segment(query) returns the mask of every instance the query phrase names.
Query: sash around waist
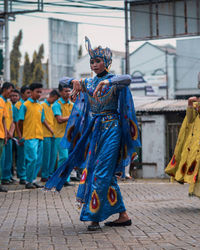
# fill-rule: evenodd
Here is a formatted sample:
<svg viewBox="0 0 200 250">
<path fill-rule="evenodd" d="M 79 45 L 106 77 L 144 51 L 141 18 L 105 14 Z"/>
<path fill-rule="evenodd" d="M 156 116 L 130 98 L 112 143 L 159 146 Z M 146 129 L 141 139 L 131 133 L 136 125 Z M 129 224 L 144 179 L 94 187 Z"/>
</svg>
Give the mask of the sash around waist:
<svg viewBox="0 0 200 250">
<path fill-rule="evenodd" d="M 92 115 L 94 118 L 101 117 L 101 122 L 106 122 L 112 120 L 119 119 L 119 116 L 117 112 L 115 113 L 111 113 L 113 112 L 105 111 L 107 112 L 96 113 L 92 113 Z"/>
</svg>

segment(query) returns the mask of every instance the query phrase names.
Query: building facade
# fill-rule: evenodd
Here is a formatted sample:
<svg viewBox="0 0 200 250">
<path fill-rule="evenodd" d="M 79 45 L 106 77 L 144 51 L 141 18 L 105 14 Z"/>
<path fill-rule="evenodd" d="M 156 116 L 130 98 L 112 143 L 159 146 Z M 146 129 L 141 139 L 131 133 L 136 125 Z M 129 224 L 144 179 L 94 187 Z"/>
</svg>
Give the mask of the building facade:
<svg viewBox="0 0 200 250">
<path fill-rule="evenodd" d="M 160 100 L 142 103 L 136 99 L 135 102 L 136 113 L 140 127 L 140 131 L 142 147 L 141 149 L 139 162 L 137 162 L 137 177 L 142 178 L 164 178 L 168 177 L 165 173 L 165 169 L 173 154 L 177 139 L 180 127 L 185 116 L 187 105 L 187 100 Z"/>
<path fill-rule="evenodd" d="M 174 99 L 175 74 L 175 60 L 176 52 L 175 48 L 170 45 L 162 46 L 156 46 L 148 42 L 146 42 L 132 53 L 130 55 L 130 73 L 132 77 L 131 89 L 134 96 L 155 96 L 162 97 L 166 99 Z"/>
<path fill-rule="evenodd" d="M 175 97 L 183 99 L 183 98 L 187 98 L 190 96 L 196 95 L 200 96 L 200 88 L 199 90 L 200 84 L 200 52 L 199 48 L 200 42 L 200 38 L 194 38 L 190 39 L 185 39 L 177 40 L 177 46 L 176 67 L 176 72 Z"/>
</svg>

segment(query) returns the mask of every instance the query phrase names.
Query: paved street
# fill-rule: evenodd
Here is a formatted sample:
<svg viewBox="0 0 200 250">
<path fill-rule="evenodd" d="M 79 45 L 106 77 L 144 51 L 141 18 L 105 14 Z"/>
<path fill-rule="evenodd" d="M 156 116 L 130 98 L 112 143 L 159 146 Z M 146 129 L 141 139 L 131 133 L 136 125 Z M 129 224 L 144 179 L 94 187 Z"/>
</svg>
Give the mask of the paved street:
<svg viewBox="0 0 200 250">
<path fill-rule="evenodd" d="M 79 215 L 80 211 L 75 207 L 75 195 L 77 187 L 66 187 L 58 194 L 51 192 L 43 192 L 40 190 L 33 190 L 31 191 L 22 189 L 23 186 L 15 185 L 9 187 L 9 193 L 0 193 L 0 250 L 9 249 L 25 249 L 30 250 L 41 249 L 45 250 L 86 249 L 145 249 L 200 249 L 200 200 L 196 198 L 189 198 L 187 194 L 188 186 L 164 181 L 138 181 L 121 182 L 120 186 L 128 212 L 132 219 L 133 225 L 125 228 L 110 228 L 104 227 L 102 222 L 102 230 L 97 232 L 87 232 L 87 223 L 79 222 Z M 116 218 L 116 215 L 111 218 L 110 219 Z"/>
</svg>

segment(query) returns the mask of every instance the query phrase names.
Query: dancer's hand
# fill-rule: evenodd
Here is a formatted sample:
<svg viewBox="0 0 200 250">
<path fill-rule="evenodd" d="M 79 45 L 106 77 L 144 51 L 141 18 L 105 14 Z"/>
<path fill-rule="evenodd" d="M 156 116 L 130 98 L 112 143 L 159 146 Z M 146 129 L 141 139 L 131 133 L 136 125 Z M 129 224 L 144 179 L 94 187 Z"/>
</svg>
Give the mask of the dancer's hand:
<svg viewBox="0 0 200 250">
<path fill-rule="evenodd" d="M 188 100 L 188 107 L 193 107 L 193 103 L 196 102 L 200 101 L 198 100 L 200 99 L 194 96 L 192 98 L 191 96 Z"/>
<path fill-rule="evenodd" d="M 79 92 L 80 93 L 82 89 L 79 81 L 77 80 L 72 80 L 73 88 L 72 93 L 71 91 L 71 96 L 76 97 L 78 94 L 79 96 Z"/>
<path fill-rule="evenodd" d="M 103 80 L 105 81 L 101 81 L 97 86 L 93 94 L 93 98 L 94 96 L 95 100 L 100 101 L 99 99 L 101 96 L 102 91 L 103 87 L 109 85 L 109 81 L 107 80 Z"/>
</svg>

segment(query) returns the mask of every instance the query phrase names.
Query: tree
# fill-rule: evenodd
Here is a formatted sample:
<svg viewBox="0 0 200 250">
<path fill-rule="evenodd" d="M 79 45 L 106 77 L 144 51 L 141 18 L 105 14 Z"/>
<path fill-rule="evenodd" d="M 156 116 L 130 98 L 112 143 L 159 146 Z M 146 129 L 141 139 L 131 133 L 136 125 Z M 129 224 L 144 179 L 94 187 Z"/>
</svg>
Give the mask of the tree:
<svg viewBox="0 0 200 250">
<path fill-rule="evenodd" d="M 80 45 L 78 52 L 78 58 L 80 59 L 82 56 L 83 51 L 82 50 L 82 45 Z"/>
<path fill-rule="evenodd" d="M 44 46 L 42 43 L 39 48 L 36 61 L 37 61 L 37 63 L 42 61 L 42 60 L 44 57 Z"/>
<path fill-rule="evenodd" d="M 38 53 L 35 51 L 34 50 L 33 57 L 31 64 L 31 83 L 34 82 L 42 82 L 42 81 L 44 77 L 44 71 L 42 67 L 42 60 L 44 57 L 44 46 L 42 43 L 39 48 Z"/>
<path fill-rule="evenodd" d="M 37 63 L 37 53 L 38 52 L 34 51 L 32 61 L 30 67 L 31 65 L 31 78 L 33 78 L 33 74 L 35 67 Z"/>
<path fill-rule="evenodd" d="M 33 82 L 39 82 L 41 83 L 44 77 L 44 71 L 42 67 L 42 64 L 41 63 L 37 63 L 35 66 L 33 73 L 32 83 Z"/>
<path fill-rule="evenodd" d="M 24 61 L 23 74 L 23 80 L 22 84 L 25 85 L 30 85 L 32 76 L 31 70 L 31 66 L 28 53 L 25 53 Z"/>
<path fill-rule="evenodd" d="M 10 54 L 10 72 L 11 82 L 17 85 L 19 76 L 19 70 L 20 66 L 21 54 L 19 50 L 19 47 L 21 43 L 22 37 L 22 30 L 20 30 L 18 34 L 14 39 L 13 43 L 13 47 Z"/>
</svg>

